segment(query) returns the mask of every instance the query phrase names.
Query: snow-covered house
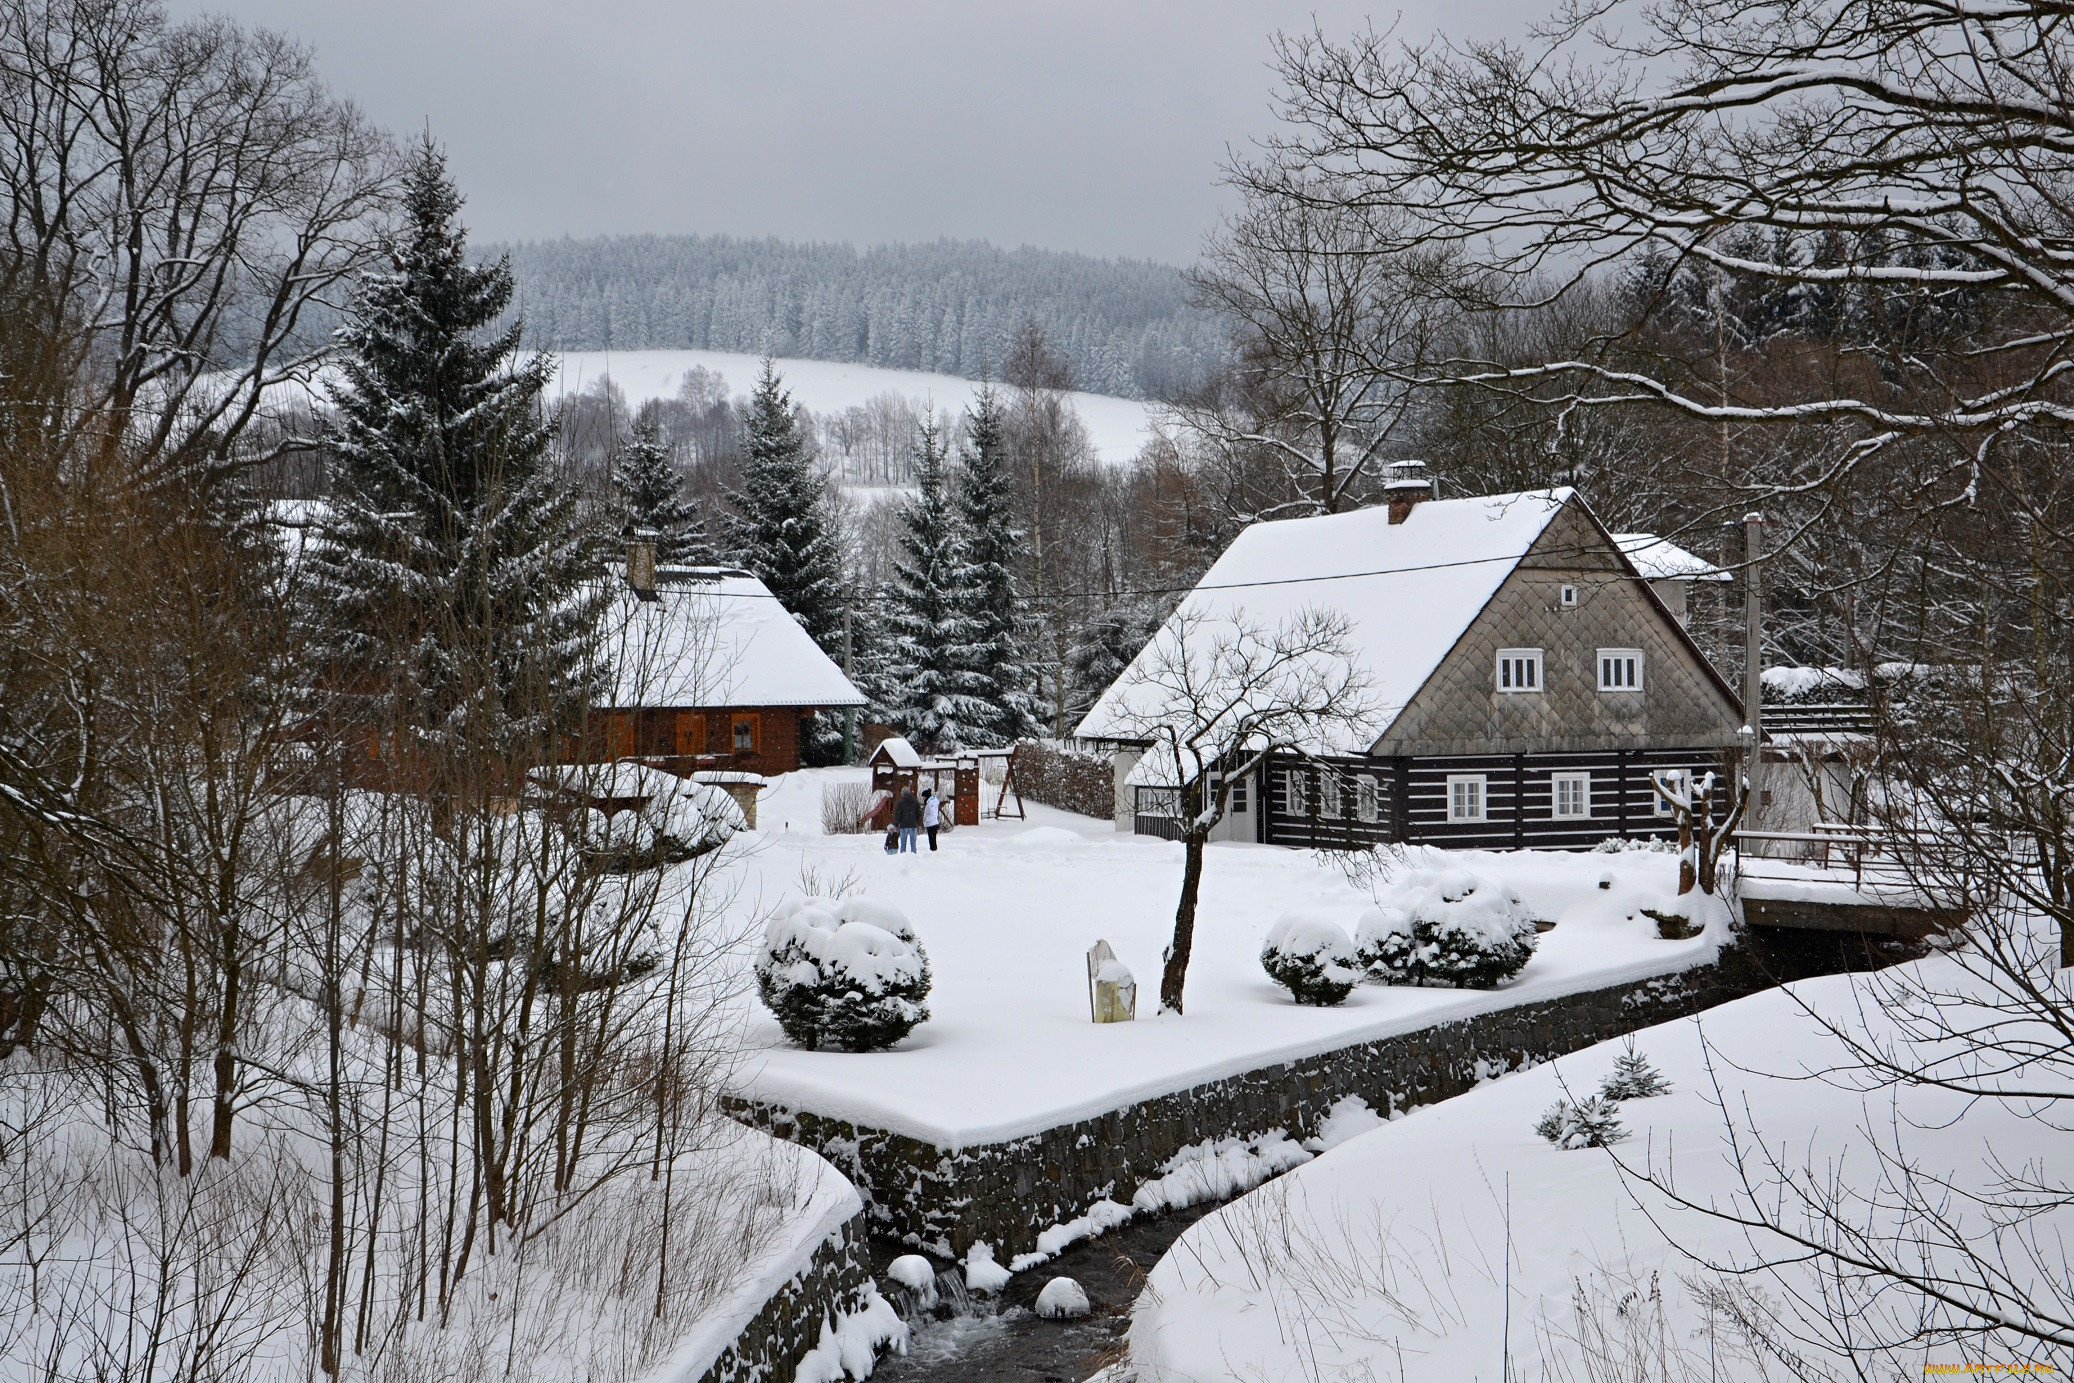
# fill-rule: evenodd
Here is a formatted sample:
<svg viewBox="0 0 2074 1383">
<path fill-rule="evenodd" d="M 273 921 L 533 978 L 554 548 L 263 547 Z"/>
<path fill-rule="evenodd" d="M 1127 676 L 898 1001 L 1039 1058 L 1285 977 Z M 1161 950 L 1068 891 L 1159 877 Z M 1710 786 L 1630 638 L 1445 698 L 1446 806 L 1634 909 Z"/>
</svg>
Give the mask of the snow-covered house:
<svg viewBox="0 0 2074 1383">
<path fill-rule="evenodd" d="M 815 712 L 863 707 L 868 701 L 760 580 L 745 571 L 724 567 L 655 566 L 630 552 L 628 579 L 615 593 L 604 627 L 604 651 L 611 679 L 606 695 L 591 711 L 574 759 L 579 762 L 633 760 L 680 774 L 721 769 L 773 776 L 800 768 L 804 719 Z"/>
<path fill-rule="evenodd" d="M 1585 846 L 1609 837 L 1656 834 L 1670 825 L 1650 778 L 1720 766 L 1741 746 L 1741 702 L 1700 652 L 1647 576 L 1571 488 L 1438 502 L 1393 486 L 1393 504 L 1353 512 L 1257 524 L 1242 532 L 1183 602 L 1169 631 L 1243 619 L 1271 627 L 1308 608 L 1336 611 L 1347 622 L 1355 659 L 1378 710 L 1355 742 L 1300 743 L 1236 790 L 1219 838 L 1304 846 L 1415 842 L 1462 846 Z M 1117 751 L 1118 827 L 1167 836 L 1209 783 L 1164 783 L 1171 756 L 1147 756 L 1145 668 L 1161 642 L 1158 635 L 1090 710 L 1076 733 Z"/>
</svg>

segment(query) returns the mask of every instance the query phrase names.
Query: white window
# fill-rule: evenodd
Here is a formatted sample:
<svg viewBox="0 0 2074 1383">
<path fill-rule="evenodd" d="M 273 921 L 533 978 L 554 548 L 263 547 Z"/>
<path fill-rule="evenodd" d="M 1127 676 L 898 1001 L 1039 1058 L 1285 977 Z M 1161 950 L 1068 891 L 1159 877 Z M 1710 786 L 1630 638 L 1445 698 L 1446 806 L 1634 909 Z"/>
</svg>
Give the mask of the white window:
<svg viewBox="0 0 2074 1383">
<path fill-rule="evenodd" d="M 1636 649 L 1602 649 L 1597 652 L 1598 674 L 1598 691 L 1605 692 L 1640 691 L 1643 685 L 1643 652 Z"/>
<path fill-rule="evenodd" d="M 1321 816 L 1331 819 L 1343 818 L 1342 782 L 1338 774 L 1329 768 L 1320 769 L 1320 806 Z"/>
<path fill-rule="evenodd" d="M 1486 799 L 1487 777 L 1481 774 L 1469 775 L 1448 775 L 1446 780 L 1448 795 L 1448 821 L 1453 822 L 1481 822 L 1486 820 Z"/>
<path fill-rule="evenodd" d="M 1662 788 L 1662 792 L 1652 789 L 1652 809 L 1654 816 L 1669 817 L 1673 815 L 1672 807 L 1662 793 L 1669 793 L 1674 797 L 1683 798 L 1688 775 L 1684 769 L 1656 770 L 1651 776 L 1654 783 Z"/>
<path fill-rule="evenodd" d="M 1284 771 L 1287 812 L 1293 816 L 1307 816 L 1309 812 L 1308 771 L 1301 768 L 1293 768 Z"/>
<path fill-rule="evenodd" d="M 1591 814 L 1591 777 L 1589 772 L 1559 772 L 1552 775 L 1552 818 L 1562 820 L 1590 819 Z"/>
<path fill-rule="evenodd" d="M 1364 823 L 1377 823 L 1380 819 L 1380 786 L 1374 777 L 1363 775 L 1355 779 L 1356 803 L 1356 817 Z"/>
<path fill-rule="evenodd" d="M 1510 648 L 1498 650 L 1496 686 L 1499 693 L 1534 693 L 1542 690 L 1542 650 L 1538 648 Z"/>
<path fill-rule="evenodd" d="M 1573 585 L 1565 584 L 1560 587 L 1560 594 L 1559 603 L 1564 608 L 1575 608 L 1578 603 L 1578 588 Z"/>
</svg>

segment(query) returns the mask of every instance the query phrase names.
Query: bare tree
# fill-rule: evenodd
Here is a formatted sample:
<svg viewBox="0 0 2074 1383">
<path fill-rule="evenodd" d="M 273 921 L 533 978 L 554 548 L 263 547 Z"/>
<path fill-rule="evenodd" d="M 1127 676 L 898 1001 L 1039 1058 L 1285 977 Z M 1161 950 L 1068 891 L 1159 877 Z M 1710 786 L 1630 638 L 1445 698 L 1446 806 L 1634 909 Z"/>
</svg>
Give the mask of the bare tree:
<svg viewBox="0 0 2074 1383">
<path fill-rule="evenodd" d="M 1387 211 L 1341 199 L 1322 181 L 1267 166 L 1240 166 L 1232 176 L 1246 200 L 1210 244 L 1190 277 L 1200 304 L 1227 319 L 1235 338 L 1236 360 L 1226 377 L 1174 409 L 1182 421 L 1211 441 L 1233 466 L 1258 460 L 1280 483 L 1244 516 L 1247 520 L 1336 511 L 1358 502 L 1364 485 L 1410 415 L 1416 395 L 1408 381 L 1423 364 L 1445 312 L 1432 285 L 1444 272 L 1441 256 L 1417 249 L 1378 253 L 1376 248 L 1406 239 Z"/>
<path fill-rule="evenodd" d="M 1114 736 L 1149 745 L 1140 773 L 1177 792 L 1184 867 L 1173 938 L 1164 955 L 1160 1008 L 1181 1013 L 1207 844 L 1229 809 L 1234 785 L 1279 756 L 1308 756 L 1331 747 L 1358 753 L 1373 712 L 1365 674 L 1355 665 L 1347 619 L 1330 610 L 1304 609 L 1271 628 L 1252 621 L 1241 612 L 1219 618 L 1184 609 L 1166 623 L 1118 683 Z"/>
<path fill-rule="evenodd" d="M 50 341 L 62 341 L 79 411 L 53 415 L 57 458 L 86 469 L 109 463 L 114 435 L 66 419 L 116 423 L 131 465 L 151 476 L 212 471 L 257 459 L 238 450 L 271 385 L 306 380 L 326 350 L 327 306 L 368 257 L 390 185 L 390 147 L 355 108 L 324 90 L 305 51 L 283 37 L 218 19 L 173 22 L 156 0 L 28 0 L 0 14 L 0 293 Z"/>
</svg>

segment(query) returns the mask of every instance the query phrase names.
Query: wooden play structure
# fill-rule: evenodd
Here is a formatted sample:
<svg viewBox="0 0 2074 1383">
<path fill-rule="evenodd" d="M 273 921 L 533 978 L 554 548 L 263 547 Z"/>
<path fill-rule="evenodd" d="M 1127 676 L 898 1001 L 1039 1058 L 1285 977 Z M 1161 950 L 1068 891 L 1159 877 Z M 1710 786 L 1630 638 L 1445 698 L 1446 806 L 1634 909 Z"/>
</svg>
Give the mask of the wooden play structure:
<svg viewBox="0 0 2074 1383">
<path fill-rule="evenodd" d="M 874 830 L 890 826 L 894 807 L 903 791 L 912 790 L 918 797 L 930 790 L 947 802 L 944 820 L 946 826 L 977 825 L 982 815 L 983 764 L 989 760 L 1006 761 L 1003 781 L 993 807 L 984 811 L 988 818 L 1025 817 L 1022 801 L 1014 785 L 1014 751 L 1010 749 L 964 751 L 947 756 L 925 757 L 904 737 L 892 736 L 881 742 L 866 759 L 872 773 L 873 803 L 867 821 Z"/>
</svg>

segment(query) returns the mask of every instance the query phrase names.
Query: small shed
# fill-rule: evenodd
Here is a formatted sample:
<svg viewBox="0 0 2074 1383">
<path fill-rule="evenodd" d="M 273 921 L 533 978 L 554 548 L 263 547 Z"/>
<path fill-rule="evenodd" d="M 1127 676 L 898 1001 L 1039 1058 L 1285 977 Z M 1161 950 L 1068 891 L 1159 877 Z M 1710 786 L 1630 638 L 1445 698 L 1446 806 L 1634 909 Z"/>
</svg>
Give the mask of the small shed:
<svg viewBox="0 0 2074 1383">
<path fill-rule="evenodd" d="M 976 825 L 980 818 L 980 754 L 962 753 L 947 757 L 925 757 L 904 736 L 891 736 L 879 743 L 866 761 L 872 772 L 871 786 L 876 796 L 870 821 L 878 829 L 890 824 L 893 807 L 902 791 L 912 789 L 919 796 L 927 789 L 950 801 L 945 823 L 955 825 Z"/>
</svg>

